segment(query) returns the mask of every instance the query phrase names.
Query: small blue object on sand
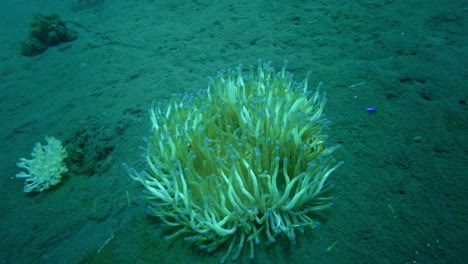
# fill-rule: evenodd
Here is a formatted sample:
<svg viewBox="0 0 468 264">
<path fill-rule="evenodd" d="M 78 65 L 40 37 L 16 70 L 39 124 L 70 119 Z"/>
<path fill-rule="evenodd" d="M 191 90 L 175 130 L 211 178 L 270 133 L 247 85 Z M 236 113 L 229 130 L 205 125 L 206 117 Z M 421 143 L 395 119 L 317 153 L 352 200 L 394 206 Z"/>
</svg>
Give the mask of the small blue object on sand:
<svg viewBox="0 0 468 264">
<path fill-rule="evenodd" d="M 367 111 L 365 112 L 372 113 L 377 111 L 377 108 L 375 107 L 368 107 L 364 110 Z"/>
</svg>

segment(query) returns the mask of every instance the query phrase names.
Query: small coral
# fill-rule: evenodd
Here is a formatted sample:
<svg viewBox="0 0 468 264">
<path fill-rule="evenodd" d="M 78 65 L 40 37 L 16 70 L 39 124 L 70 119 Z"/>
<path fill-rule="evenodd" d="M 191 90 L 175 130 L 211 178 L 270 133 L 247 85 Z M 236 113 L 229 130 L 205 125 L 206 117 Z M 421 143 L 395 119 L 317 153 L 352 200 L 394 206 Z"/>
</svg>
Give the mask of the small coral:
<svg viewBox="0 0 468 264">
<path fill-rule="evenodd" d="M 36 143 L 32 151 L 31 156 L 34 158 L 30 160 L 23 158 L 21 158 L 17 165 L 19 167 L 27 170 L 29 172 L 21 172 L 16 175 L 16 178 L 25 178 L 24 192 L 30 192 L 32 191 L 41 192 L 61 182 L 61 174 L 67 172 L 68 170 L 62 159 L 67 157 L 66 149 L 62 146 L 62 142 L 52 137 L 45 137 L 48 144 L 43 146 L 40 142 Z"/>
<path fill-rule="evenodd" d="M 30 24 L 31 28 L 29 34 L 29 38 L 22 43 L 22 54 L 26 56 L 34 56 L 43 53 L 48 47 L 55 46 L 61 43 L 73 41 L 77 38 L 76 32 L 67 28 L 65 24 L 60 18 L 57 14 L 44 15 L 40 14 L 36 14 Z"/>
</svg>

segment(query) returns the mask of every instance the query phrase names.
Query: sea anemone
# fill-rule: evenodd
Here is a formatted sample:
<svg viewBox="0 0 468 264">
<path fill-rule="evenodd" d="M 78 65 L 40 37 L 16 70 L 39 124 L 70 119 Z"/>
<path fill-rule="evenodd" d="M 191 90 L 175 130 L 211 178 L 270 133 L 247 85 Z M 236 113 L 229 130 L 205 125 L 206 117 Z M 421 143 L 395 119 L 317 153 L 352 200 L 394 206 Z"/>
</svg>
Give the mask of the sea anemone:
<svg viewBox="0 0 468 264">
<path fill-rule="evenodd" d="M 227 71 L 210 80 L 209 88 L 195 95 L 175 95 L 167 102 L 156 104 L 149 110 L 152 127 L 146 155 L 147 169 L 139 173 L 129 168 L 130 176 L 145 187 L 149 214 L 157 217 L 173 231 L 165 239 L 180 237 L 209 252 L 223 247 L 226 251 L 221 259 L 223 264 L 230 255 L 235 261 L 246 244 L 250 247 L 250 258 L 254 259 L 254 246 L 262 242 L 273 243 L 279 234 L 295 242 L 296 232 L 308 227 L 313 228 L 319 223 L 313 219 L 317 212 L 333 206 L 333 198 L 328 192 L 333 185 L 326 180 L 343 162 L 335 162 L 331 154 L 338 146 L 327 146 L 325 132 L 328 122 L 322 114 L 325 103 L 325 94 L 320 92 L 318 86 L 315 92 L 308 91 L 308 76 L 302 83 L 295 83 L 290 73 L 286 72 L 286 63 L 278 73 L 268 63 L 264 64 L 260 62 L 258 68 L 250 67 L 247 73 L 243 72 L 240 66 L 234 71 Z"/>
<path fill-rule="evenodd" d="M 62 174 L 67 172 L 68 170 L 63 160 L 68 156 L 66 149 L 62 146 L 62 142 L 52 137 L 45 136 L 47 145 L 44 145 L 40 142 L 35 143 L 34 147 L 31 153 L 32 159 L 21 158 L 17 164 L 18 167 L 25 170 L 16 174 L 16 178 L 25 178 L 23 192 L 42 192 L 61 182 Z"/>
</svg>

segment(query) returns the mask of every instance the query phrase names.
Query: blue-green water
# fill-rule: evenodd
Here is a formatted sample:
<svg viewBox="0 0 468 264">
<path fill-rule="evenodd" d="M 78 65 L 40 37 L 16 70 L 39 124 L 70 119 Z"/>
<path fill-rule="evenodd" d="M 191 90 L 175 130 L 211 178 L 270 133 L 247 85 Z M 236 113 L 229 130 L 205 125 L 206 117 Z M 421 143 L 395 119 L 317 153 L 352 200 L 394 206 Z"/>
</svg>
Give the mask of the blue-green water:
<svg viewBox="0 0 468 264">
<path fill-rule="evenodd" d="M 255 263 L 468 263 L 467 191 L 468 137 L 467 81 L 468 43 L 466 22 L 468 6 L 466 1 L 305 1 L 249 1 L 203 0 L 196 1 L 106 0 L 24 1 L 3 1 L 0 5 L 0 122 L 1 169 L 0 188 L 0 263 L 218 263 L 224 250 L 208 253 L 201 251 L 182 240 L 165 241 L 158 219 L 146 215 L 141 186 L 129 178 L 121 163 L 141 169 L 145 166 L 143 137 L 149 136 L 150 121 L 147 111 L 153 102 L 161 102 L 173 93 L 196 92 L 209 86 L 207 76 L 214 76 L 220 70 L 258 63 L 258 59 L 269 61 L 279 70 L 287 59 L 289 71 L 300 81 L 311 69 L 310 88 L 323 81 L 322 89 L 327 93 L 326 117 L 332 121 L 329 141 L 343 146 L 333 155 L 346 163 L 333 174 L 335 206 L 320 216 L 321 226 L 298 237 L 296 246 L 285 239 L 268 246 L 261 243 L 255 250 Z M 46 135 L 61 139 L 69 151 L 68 172 L 57 187 L 38 194 L 22 193 L 23 181 L 14 177 L 19 171 L 15 164 L 22 157 L 28 158 L 35 142 L 43 141 Z M 37 13 L 46 14 L 57 13 L 67 26 L 77 32 L 77 40 L 51 47 L 35 57 L 21 56 L 21 43 L 28 38 L 31 18 Z M 247 249 L 236 263 L 249 263 Z M 365 112 L 366 107 L 377 107 L 376 113 Z"/>
</svg>

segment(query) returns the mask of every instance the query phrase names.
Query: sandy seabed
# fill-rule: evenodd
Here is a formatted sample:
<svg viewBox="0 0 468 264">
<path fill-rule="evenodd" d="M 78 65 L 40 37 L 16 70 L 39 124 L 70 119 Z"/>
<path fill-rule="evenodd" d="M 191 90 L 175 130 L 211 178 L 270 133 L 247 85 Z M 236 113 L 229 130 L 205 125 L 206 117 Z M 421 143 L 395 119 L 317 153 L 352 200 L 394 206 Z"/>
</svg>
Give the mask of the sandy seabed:
<svg viewBox="0 0 468 264">
<path fill-rule="evenodd" d="M 147 110 L 153 101 L 163 101 L 174 93 L 195 92 L 208 86 L 207 76 L 214 76 L 219 70 L 257 63 L 258 59 L 269 61 L 278 69 L 288 60 L 289 69 L 299 81 L 312 69 L 311 87 L 321 81 L 329 99 L 324 113 L 333 123 L 329 140 L 343 146 L 334 156 L 346 163 L 334 175 L 336 206 L 324 215 L 319 228 L 298 237 L 296 246 L 285 240 L 268 247 L 263 245 L 256 247 L 255 263 L 468 263 L 467 177 L 468 165 L 468 95 L 468 51 L 467 24 L 468 6 L 465 1 L 404 0 L 358 1 L 311 0 L 271 1 L 200 0 L 196 1 L 152 0 L 72 0 L 58 1 L 2 1 L 0 11 L 0 90 L 1 146 L 0 263 L 218 263 L 223 251 L 206 254 L 181 240 L 165 241 L 158 220 L 146 215 L 139 184 L 129 178 L 121 164 L 125 162 L 137 168 L 144 168 L 141 146 L 150 126 Z M 22 181 L 13 177 L 19 170 L 15 165 L 20 157 L 29 157 L 34 142 L 43 141 L 46 135 L 54 136 L 85 152 L 58 187 L 39 194 L 22 193 Z M 78 32 L 78 39 L 49 49 L 37 57 L 20 56 L 20 44 L 28 35 L 30 21 L 34 13 L 57 13 L 70 27 Z M 248 263 L 248 249 L 236 263 Z M 378 108 L 377 113 L 367 113 L 364 109 L 373 106 Z"/>
</svg>

